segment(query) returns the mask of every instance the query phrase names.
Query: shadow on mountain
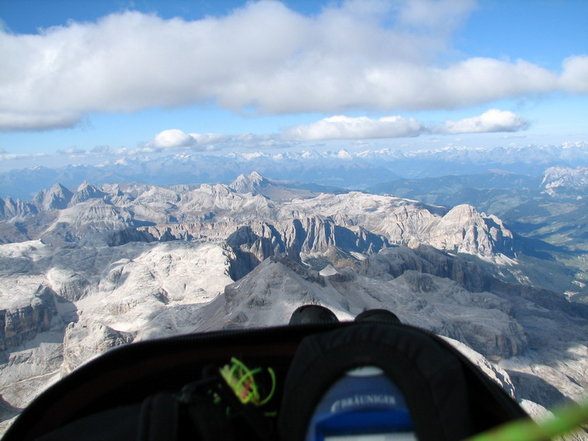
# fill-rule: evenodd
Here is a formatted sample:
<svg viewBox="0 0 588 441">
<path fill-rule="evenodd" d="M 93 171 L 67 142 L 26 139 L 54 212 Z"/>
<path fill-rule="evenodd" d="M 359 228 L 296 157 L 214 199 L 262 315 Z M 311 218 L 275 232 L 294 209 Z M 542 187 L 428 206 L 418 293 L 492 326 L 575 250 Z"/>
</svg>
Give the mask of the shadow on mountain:
<svg viewBox="0 0 588 441">
<path fill-rule="evenodd" d="M 39 334 L 49 331 L 62 331 L 69 322 L 77 320 L 77 309 L 72 302 L 59 296 L 48 286 L 39 285 L 35 293 L 31 298 L 29 303 L 18 307 L 0 310 L 0 322 L 2 326 L 0 332 L 0 350 L 9 350 L 19 347 L 36 338 Z"/>
<path fill-rule="evenodd" d="M 524 329 L 527 341 L 523 351 L 530 350 L 540 352 L 544 363 L 549 365 L 570 356 L 565 349 L 578 345 L 585 344 L 585 336 L 588 331 L 588 305 L 569 302 L 564 295 L 552 291 L 518 283 L 509 283 L 495 277 L 477 263 L 459 258 L 427 246 L 421 246 L 415 249 L 390 248 L 370 257 L 364 262 L 360 273 L 371 278 L 382 278 L 383 274 L 396 279 L 408 271 L 412 271 L 452 280 L 467 290 L 473 302 L 479 294 L 481 302 L 485 291 L 503 299 L 506 303 L 502 306 L 502 310 Z M 483 307 L 488 309 L 488 315 L 495 306 L 489 304 Z M 423 293 L 422 301 L 427 303 L 427 294 Z M 544 350 L 556 348 L 556 351 Z"/>
<path fill-rule="evenodd" d="M 544 407 L 551 408 L 564 404 L 571 404 L 574 402 L 565 396 L 555 387 L 544 380 L 534 375 L 517 371 L 506 370 L 508 373 L 515 387 L 518 399 L 525 399 L 537 403 L 541 403 Z"/>
<path fill-rule="evenodd" d="M 515 233 L 515 245 L 516 243 L 515 251 L 529 256 L 544 260 L 557 261 L 553 254 L 556 253 L 569 256 L 574 256 L 576 253 L 563 246 L 556 246 L 538 238 L 531 238 Z"/>
<path fill-rule="evenodd" d="M 2 395 L 0 395 L 0 422 L 10 419 L 19 414 L 22 410 L 21 408 L 15 407 L 11 405 L 3 399 Z"/>
<path fill-rule="evenodd" d="M 271 238 L 261 236 L 255 233 L 250 226 L 244 226 L 239 228 L 227 238 L 227 243 L 232 249 L 235 256 L 231 261 L 229 272 L 230 276 L 233 280 L 238 280 L 247 275 L 266 258 L 272 256 L 276 253 L 285 251 L 285 244 L 279 239 L 279 235 L 273 229 Z"/>
</svg>

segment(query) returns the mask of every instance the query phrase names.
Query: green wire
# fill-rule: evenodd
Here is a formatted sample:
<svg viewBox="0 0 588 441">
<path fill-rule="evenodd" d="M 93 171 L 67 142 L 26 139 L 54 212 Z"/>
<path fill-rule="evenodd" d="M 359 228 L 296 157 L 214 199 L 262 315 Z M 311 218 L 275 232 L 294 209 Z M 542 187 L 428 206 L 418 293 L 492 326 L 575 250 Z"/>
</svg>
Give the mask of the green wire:
<svg viewBox="0 0 588 441">
<path fill-rule="evenodd" d="M 266 398 L 259 403 L 259 406 L 262 406 L 268 403 L 272 398 L 275 392 L 276 386 L 276 376 L 274 371 L 271 367 L 267 369 L 267 370 L 270 375 L 271 379 L 271 389 Z"/>
<path fill-rule="evenodd" d="M 255 379 L 255 375 L 261 373 L 263 368 L 250 369 L 241 361 L 235 357 L 231 357 L 231 366 L 226 365 L 219 370 L 220 374 L 243 404 L 246 404 L 250 402 L 256 406 L 261 406 L 269 402 L 275 393 L 276 385 L 276 376 L 273 368 L 266 368 L 271 378 L 271 389 L 267 397 L 262 400 Z"/>
<path fill-rule="evenodd" d="M 466 441 L 544 441 L 561 436 L 575 429 L 580 429 L 584 424 L 588 423 L 588 398 L 582 402 L 583 403 L 566 406 L 553 411 L 553 416 L 543 421 L 536 423 L 529 419 L 520 420 L 505 424 L 495 429 L 471 437 Z"/>
</svg>

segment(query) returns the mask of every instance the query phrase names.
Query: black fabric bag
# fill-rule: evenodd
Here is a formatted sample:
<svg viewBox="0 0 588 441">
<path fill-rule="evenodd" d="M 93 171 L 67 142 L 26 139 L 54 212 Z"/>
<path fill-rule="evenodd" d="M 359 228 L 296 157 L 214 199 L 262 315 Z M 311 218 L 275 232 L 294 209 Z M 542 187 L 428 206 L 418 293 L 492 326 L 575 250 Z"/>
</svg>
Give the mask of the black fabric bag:
<svg viewBox="0 0 588 441">
<path fill-rule="evenodd" d="M 303 340 L 289 370 L 279 417 L 280 441 L 299 441 L 304 439 L 310 418 L 316 405 L 331 385 L 351 369 L 364 366 L 379 367 L 404 395 L 420 441 L 460 440 L 510 420 L 525 417 L 525 412 L 503 390 L 443 339 L 422 330 L 397 323 L 359 323 L 354 326 L 335 330 L 310 336 Z"/>
<path fill-rule="evenodd" d="M 526 416 L 523 410 L 496 384 L 441 338 L 417 328 L 396 323 L 332 323 L 198 334 L 138 343 L 115 349 L 83 366 L 47 390 L 25 409 L 5 435 L 4 441 L 110 440 L 169 441 L 178 440 L 264 440 L 301 441 L 316 403 L 333 382 L 351 368 L 366 365 L 379 366 L 401 390 L 405 397 L 420 441 L 440 440 L 458 440 L 502 423 Z M 223 407 L 216 407 L 206 392 L 209 384 L 215 386 L 227 404 L 232 398 L 216 376 L 202 377 L 208 366 L 222 367 L 233 355 L 253 366 L 271 366 L 277 373 L 278 389 L 268 409 L 277 412 L 277 418 L 266 417 L 256 408 L 240 405 L 234 396 L 229 419 Z M 195 382 L 204 384 L 187 401 L 181 392 Z"/>
</svg>

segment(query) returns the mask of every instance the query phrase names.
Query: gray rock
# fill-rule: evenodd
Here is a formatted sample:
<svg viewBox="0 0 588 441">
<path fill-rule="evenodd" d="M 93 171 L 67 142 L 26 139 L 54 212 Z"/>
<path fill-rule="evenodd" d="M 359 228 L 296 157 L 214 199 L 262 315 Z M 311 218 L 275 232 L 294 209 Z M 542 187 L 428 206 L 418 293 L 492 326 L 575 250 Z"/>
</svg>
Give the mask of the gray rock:
<svg viewBox="0 0 588 441">
<path fill-rule="evenodd" d="M 43 210 L 52 210 L 56 209 L 59 210 L 67 207 L 73 195 L 71 191 L 59 183 L 55 183 L 50 189 L 41 191 L 35 196 L 34 201 Z"/>
<path fill-rule="evenodd" d="M 57 313 L 54 299 L 55 293 L 48 287 L 40 285 L 32 300 L 28 305 L 11 309 L 0 310 L 0 350 L 4 350 L 16 347 L 26 341 L 31 339 L 40 332 L 46 331 L 51 328 L 53 318 Z"/>
<path fill-rule="evenodd" d="M 63 344 L 63 356 L 62 373 L 68 373 L 97 355 L 101 354 L 114 347 L 132 342 L 135 336 L 133 333 L 117 331 L 101 323 L 90 320 L 83 320 L 76 323 L 70 323 L 66 329 Z"/>
</svg>

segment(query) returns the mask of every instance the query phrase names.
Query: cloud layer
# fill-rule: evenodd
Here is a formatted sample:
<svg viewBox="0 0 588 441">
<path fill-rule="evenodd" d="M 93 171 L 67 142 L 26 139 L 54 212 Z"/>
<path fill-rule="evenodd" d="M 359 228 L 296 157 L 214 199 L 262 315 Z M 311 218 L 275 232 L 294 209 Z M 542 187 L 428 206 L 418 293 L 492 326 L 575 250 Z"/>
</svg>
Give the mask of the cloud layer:
<svg viewBox="0 0 588 441">
<path fill-rule="evenodd" d="M 407 118 L 400 116 L 390 116 L 378 118 L 360 117 L 351 117 L 340 115 L 330 117 L 305 125 L 300 125 L 284 129 L 280 134 L 255 135 L 251 134 L 232 135 L 187 133 L 178 129 L 165 130 L 157 134 L 149 144 L 150 147 L 161 148 L 170 148 L 193 147 L 201 149 L 214 147 L 219 148 L 242 146 L 263 147 L 289 147 L 291 142 L 299 142 L 329 140 L 341 140 L 415 137 L 425 134 L 455 134 L 509 132 L 515 132 L 527 129 L 530 125 L 524 118 L 510 111 L 491 109 L 480 115 L 456 121 L 447 121 L 442 125 L 426 125 L 413 118 Z"/>
<path fill-rule="evenodd" d="M 373 0 L 356 0 L 325 9 L 317 16 L 304 16 L 275 1 L 253 2 L 222 17 L 208 17 L 200 20 L 166 19 L 133 11 L 109 15 L 94 23 L 74 23 L 48 29 L 37 35 L 16 35 L 0 29 L 0 57 L 3 61 L 0 73 L 0 130 L 29 130 L 71 126 L 90 112 L 130 112 L 151 107 L 173 107 L 213 101 L 225 108 L 237 111 L 249 110 L 269 114 L 304 112 L 338 113 L 350 109 L 370 109 L 375 110 L 456 108 L 500 99 L 561 90 L 576 93 L 588 93 L 588 56 L 576 56 L 564 60 L 561 73 L 555 73 L 523 60 L 512 62 L 486 58 L 470 58 L 442 67 L 435 64 L 435 57 L 447 49 L 452 31 L 475 6 L 471 0 L 407 0 L 396 2 Z M 378 122 L 377 133 L 387 122 Z M 390 123 L 400 128 L 405 122 Z"/>
<path fill-rule="evenodd" d="M 464 119 L 457 121 L 447 121 L 442 127 L 435 129 L 437 132 L 452 134 L 479 133 L 500 132 L 514 132 L 528 128 L 529 124 L 524 118 L 512 112 L 499 110 L 495 109 L 491 109 L 479 116 Z"/>
<path fill-rule="evenodd" d="M 530 124 L 524 118 L 510 111 L 491 109 L 481 115 L 456 121 L 448 121 L 440 126 L 428 126 L 412 118 L 406 118 L 399 116 L 392 116 L 375 119 L 364 117 L 357 117 L 337 116 L 326 118 L 310 124 L 297 126 L 287 129 L 284 133 L 284 137 L 300 141 L 339 139 L 364 139 L 387 138 L 413 137 L 428 133 L 445 134 L 487 133 L 498 132 L 514 132 L 527 129 Z"/>
<path fill-rule="evenodd" d="M 291 128 L 285 132 L 285 136 L 294 140 L 303 141 L 329 139 L 339 139 L 392 138 L 418 136 L 423 132 L 424 128 L 418 121 L 413 118 L 406 118 L 399 116 L 393 116 L 376 119 L 365 117 L 332 116 L 308 125 L 302 125 Z"/>
</svg>

